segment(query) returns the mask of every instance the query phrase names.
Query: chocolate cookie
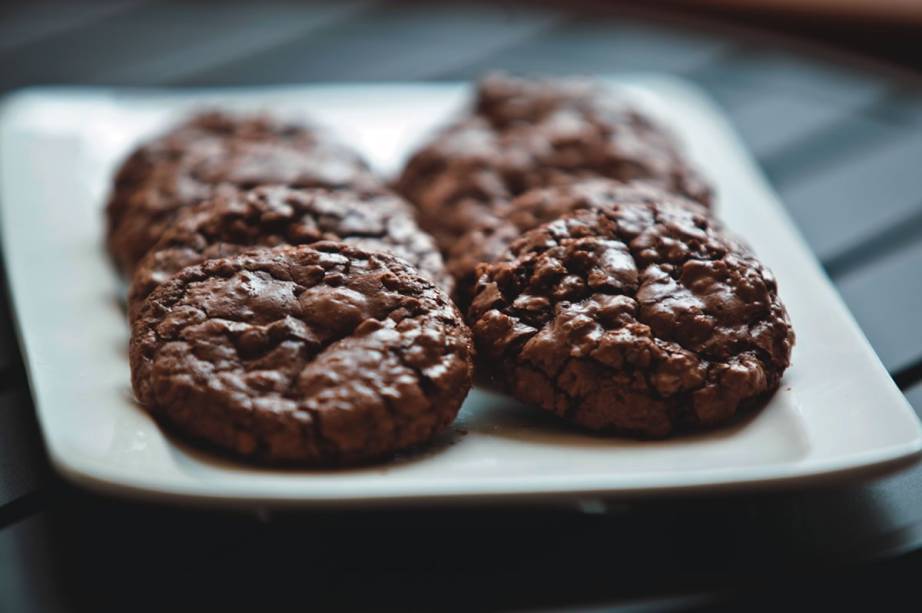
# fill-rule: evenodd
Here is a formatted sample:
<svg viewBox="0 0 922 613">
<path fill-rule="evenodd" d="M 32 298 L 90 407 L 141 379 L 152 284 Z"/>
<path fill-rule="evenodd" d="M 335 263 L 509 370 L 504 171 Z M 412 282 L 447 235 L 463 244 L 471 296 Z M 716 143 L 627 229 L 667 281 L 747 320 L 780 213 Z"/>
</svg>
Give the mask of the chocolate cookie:
<svg viewBox="0 0 922 613">
<path fill-rule="evenodd" d="M 255 460 L 312 464 L 340 464 L 369 460 L 427 441 L 453 421 L 472 383 L 471 337 L 456 308 L 441 291 L 396 256 L 358 249 L 342 243 L 322 242 L 314 245 L 259 250 L 186 268 L 150 294 L 134 321 L 130 346 L 132 382 L 136 397 L 153 415 L 182 433 Z"/>
<path fill-rule="evenodd" d="M 447 255 L 447 268 L 456 281 L 455 299 L 463 310 L 469 304 L 476 278 L 475 270 L 479 264 L 493 262 L 503 254 L 512 242 L 528 231 L 571 212 L 595 209 L 616 209 L 622 206 L 639 204 L 653 207 L 667 202 L 671 206 L 685 206 L 700 215 L 707 215 L 707 209 L 695 202 L 670 193 L 653 185 L 639 182 L 623 183 L 609 179 L 592 178 L 554 187 L 534 189 L 516 198 L 496 217 L 488 219 L 470 230 L 454 243 Z"/>
<path fill-rule="evenodd" d="M 500 261 L 482 265 L 469 315 L 480 360 L 518 398 L 587 428 L 660 438 L 681 429 L 720 424 L 774 391 L 789 363 L 794 335 L 771 273 L 744 247 L 716 228 L 709 217 L 681 205 L 651 204 L 581 211 L 538 227 L 515 241 Z"/>
<path fill-rule="evenodd" d="M 419 207 L 422 227 L 434 235 L 442 250 L 447 250 L 460 235 L 503 211 L 510 199 L 530 189 L 563 183 L 579 177 L 600 176 L 626 181 L 640 179 L 710 206 L 712 190 L 682 156 L 674 137 L 662 126 L 620 101 L 600 85 L 579 81 L 533 81 L 492 76 L 481 83 L 474 105 L 474 113 L 449 126 L 410 158 L 396 186 Z"/>
<path fill-rule="evenodd" d="M 181 269 L 209 259 L 237 254 L 257 246 L 270 246 L 308 244 L 326 240 L 340 241 L 370 251 L 386 251 L 402 258 L 417 268 L 422 276 L 432 281 L 447 293 L 452 293 L 453 281 L 444 268 L 441 256 L 431 237 L 420 230 L 416 224 L 412 208 L 396 195 L 383 191 L 332 190 L 324 188 L 295 189 L 278 186 L 265 186 L 246 191 L 226 190 L 196 206 L 185 208 L 137 266 L 129 294 L 129 320 L 133 317 L 147 295 Z"/>
<path fill-rule="evenodd" d="M 163 135 L 140 147 L 123 163 L 115 178 L 114 188 L 107 207 L 107 241 L 109 250 L 120 270 L 129 275 L 137 263 L 156 242 L 179 210 L 210 197 L 218 186 L 225 185 L 247 188 L 270 183 L 299 187 L 371 186 L 376 183 L 364 163 L 356 154 L 309 127 L 273 119 L 263 115 L 235 116 L 212 112 L 195 116 Z"/>
</svg>

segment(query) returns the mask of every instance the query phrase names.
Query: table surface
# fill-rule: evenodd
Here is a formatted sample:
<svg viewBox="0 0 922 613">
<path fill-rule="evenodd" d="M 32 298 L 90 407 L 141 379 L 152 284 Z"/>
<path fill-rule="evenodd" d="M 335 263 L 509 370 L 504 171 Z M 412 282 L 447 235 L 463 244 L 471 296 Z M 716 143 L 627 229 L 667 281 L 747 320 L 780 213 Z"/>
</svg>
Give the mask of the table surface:
<svg viewBox="0 0 922 613">
<path fill-rule="evenodd" d="M 102 498 L 69 488 L 52 474 L 44 455 L 5 297 L 0 301 L 0 611 L 159 609 L 180 601 L 186 606 L 301 609 L 320 600 L 326 608 L 533 608 L 569 604 L 680 607 L 740 602 L 781 603 L 797 586 L 836 587 L 836 601 L 853 603 L 863 595 L 854 586 L 870 579 L 885 581 L 892 598 L 922 556 L 922 465 L 874 482 L 816 489 L 614 503 L 587 499 L 576 508 L 519 507 L 254 514 L 156 507 Z M 0 7 L 0 92 L 38 84 L 173 86 L 246 85 L 356 80 L 469 79 L 495 68 L 546 74 L 654 71 L 680 75 L 704 87 L 730 115 L 894 379 L 917 409 L 922 410 L 922 230 L 922 77 L 867 60 L 745 29 L 581 5 L 579 11 L 549 4 L 391 3 L 361 0 L 302 3 L 203 3 L 115 0 L 73 3 L 62 0 Z"/>
</svg>

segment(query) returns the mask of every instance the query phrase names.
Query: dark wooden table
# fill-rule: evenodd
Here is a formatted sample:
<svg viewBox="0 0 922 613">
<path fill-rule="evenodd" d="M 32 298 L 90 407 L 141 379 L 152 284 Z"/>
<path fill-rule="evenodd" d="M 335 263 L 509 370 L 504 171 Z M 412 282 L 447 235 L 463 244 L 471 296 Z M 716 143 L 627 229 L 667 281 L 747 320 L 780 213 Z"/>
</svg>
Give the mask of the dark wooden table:
<svg viewBox="0 0 922 613">
<path fill-rule="evenodd" d="M 574 604 L 667 607 L 789 606 L 794 594 L 826 604 L 882 603 L 912 592 L 914 572 L 922 566 L 922 466 L 869 484 L 731 496 L 662 499 L 624 504 L 593 503 L 579 508 L 522 507 L 254 514 L 156 507 L 102 498 L 74 490 L 51 474 L 42 446 L 5 301 L 0 318 L 0 611 L 27 611 L 190 608 L 314 610 L 331 608 L 448 609 L 540 608 Z M 494 68 L 543 73 L 654 71 L 678 74 L 706 88 L 733 119 L 891 374 L 918 410 L 922 409 L 922 86 L 919 75 L 751 30 L 580 5 L 387 3 L 357 0 L 311 3 L 94 1 L 79 3 L 64 0 L 4 6 L 0 11 L 0 91 L 51 83 L 163 86 L 260 84 L 341 80 L 467 79 Z"/>
</svg>

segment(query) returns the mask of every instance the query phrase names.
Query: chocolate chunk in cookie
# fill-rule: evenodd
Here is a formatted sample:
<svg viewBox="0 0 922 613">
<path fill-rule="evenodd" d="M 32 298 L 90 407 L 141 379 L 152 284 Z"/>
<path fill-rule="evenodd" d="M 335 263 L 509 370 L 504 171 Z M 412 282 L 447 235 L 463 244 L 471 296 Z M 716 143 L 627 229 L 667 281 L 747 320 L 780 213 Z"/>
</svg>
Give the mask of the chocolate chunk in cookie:
<svg viewBox="0 0 922 613">
<path fill-rule="evenodd" d="M 472 114 L 445 128 L 410 158 L 398 182 L 398 189 L 419 207 L 421 226 L 434 235 L 441 248 L 447 251 L 456 239 L 471 228 L 503 212 L 511 199 L 530 189 L 563 183 L 579 177 L 598 176 L 627 181 L 642 180 L 710 206 L 712 190 L 688 163 L 671 133 L 654 121 L 618 99 L 601 85 L 580 81 L 533 81 L 492 76 L 481 83 Z"/>
<path fill-rule="evenodd" d="M 143 145 L 128 157 L 117 173 L 107 209 L 107 241 L 109 250 L 119 269 L 128 276 L 132 273 L 136 264 L 156 242 L 180 210 L 208 198 L 222 185 L 246 188 L 268 183 L 300 187 L 373 186 L 376 182 L 363 161 L 353 152 L 334 142 L 316 130 L 303 125 L 273 119 L 263 115 L 235 116 L 211 112 L 195 116 L 161 136 Z"/>
<path fill-rule="evenodd" d="M 678 430 L 720 424 L 775 391 L 788 364 L 795 337 L 772 275 L 747 249 L 723 233 L 708 216 L 683 206 L 650 204 L 580 211 L 536 228 L 515 241 L 499 261 L 482 265 L 469 315 L 479 359 L 516 397 L 589 429 L 661 437 Z"/>
<path fill-rule="evenodd" d="M 365 251 L 342 243 L 323 242 L 310 246 L 266 248 L 186 268 L 156 289 L 147 299 L 134 320 L 130 348 L 132 383 L 137 398 L 155 417 L 184 434 L 254 460 L 311 464 L 342 464 L 371 460 L 430 440 L 453 420 L 472 383 L 471 335 L 447 296 L 403 261 L 389 254 Z"/>
<path fill-rule="evenodd" d="M 499 258 L 513 242 L 526 232 L 569 213 L 581 210 L 610 209 L 639 204 L 650 206 L 665 205 L 686 207 L 700 215 L 707 215 L 707 210 L 698 203 L 670 193 L 654 185 L 638 182 L 625 183 L 603 178 L 582 179 L 561 186 L 534 189 L 516 198 L 498 216 L 489 219 L 465 233 L 447 253 L 447 268 L 456 281 L 455 298 L 463 310 L 469 304 L 476 278 L 475 270 L 480 263 L 490 263 Z"/>
<path fill-rule="evenodd" d="M 415 221 L 413 209 L 399 197 L 386 191 L 333 190 L 324 188 L 295 189 L 278 186 L 264 186 L 246 191 L 226 190 L 196 206 L 184 209 L 138 265 L 129 294 L 129 320 L 140 307 L 147 295 L 181 269 L 210 259 L 237 254 L 255 247 L 308 244 L 326 240 L 339 241 L 371 251 L 385 251 L 402 258 L 418 269 L 421 274 L 450 294 L 454 282 L 444 269 L 441 256 L 431 237 L 420 230 Z"/>
</svg>

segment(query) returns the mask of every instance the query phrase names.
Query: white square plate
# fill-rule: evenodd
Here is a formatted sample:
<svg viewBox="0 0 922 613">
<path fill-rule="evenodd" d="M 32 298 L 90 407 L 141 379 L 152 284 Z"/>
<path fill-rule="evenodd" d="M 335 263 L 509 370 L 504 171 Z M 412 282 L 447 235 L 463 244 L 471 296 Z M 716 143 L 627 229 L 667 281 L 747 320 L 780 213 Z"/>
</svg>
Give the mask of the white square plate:
<svg viewBox="0 0 922 613">
<path fill-rule="evenodd" d="M 680 81 L 656 77 L 623 77 L 612 82 L 677 131 L 692 157 L 717 184 L 719 214 L 731 229 L 745 237 L 776 274 L 798 336 L 792 365 L 774 399 L 754 416 L 729 429 L 659 442 L 642 442 L 581 434 L 500 396 L 472 391 L 453 430 L 427 451 L 375 467 L 328 471 L 262 469 L 211 457 L 165 435 L 132 400 L 126 354 L 128 329 L 118 303 L 121 288 L 103 250 L 103 208 L 113 168 L 138 140 L 165 126 L 193 106 L 212 104 L 309 116 L 341 133 L 384 174 L 393 175 L 410 149 L 463 104 L 469 90 L 462 84 L 366 84 L 178 92 L 95 89 L 35 89 L 7 98 L 0 117 L 0 193 L 3 247 L 15 314 L 40 422 L 53 464 L 64 476 L 80 484 L 114 493 L 236 505 L 267 504 L 334 505 L 527 498 L 556 499 L 764 485 L 852 476 L 893 468 L 916 459 L 922 446 L 919 421 L 882 366 L 779 203 L 719 111 L 696 90 Z"/>
</svg>

